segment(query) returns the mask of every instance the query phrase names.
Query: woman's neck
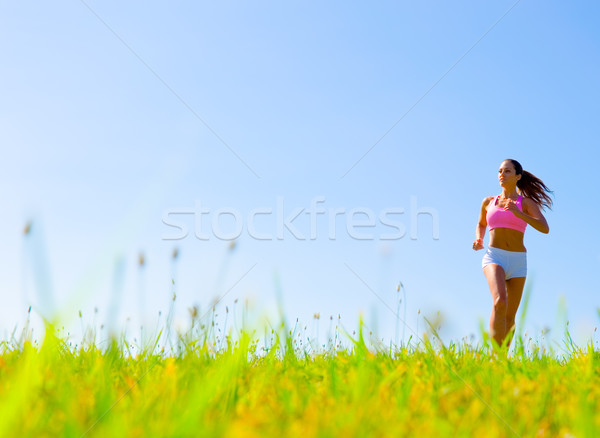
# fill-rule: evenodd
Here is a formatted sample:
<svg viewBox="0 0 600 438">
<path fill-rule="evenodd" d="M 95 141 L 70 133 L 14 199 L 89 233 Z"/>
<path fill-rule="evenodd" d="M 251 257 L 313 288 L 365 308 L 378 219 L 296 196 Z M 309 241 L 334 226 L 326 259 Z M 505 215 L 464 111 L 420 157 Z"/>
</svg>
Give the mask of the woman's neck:
<svg viewBox="0 0 600 438">
<path fill-rule="evenodd" d="M 503 188 L 501 195 L 501 196 L 503 199 L 507 199 L 511 198 L 511 199 L 519 197 L 518 196 L 518 192 L 516 191 L 516 187 L 512 187 L 514 188 Z"/>
</svg>

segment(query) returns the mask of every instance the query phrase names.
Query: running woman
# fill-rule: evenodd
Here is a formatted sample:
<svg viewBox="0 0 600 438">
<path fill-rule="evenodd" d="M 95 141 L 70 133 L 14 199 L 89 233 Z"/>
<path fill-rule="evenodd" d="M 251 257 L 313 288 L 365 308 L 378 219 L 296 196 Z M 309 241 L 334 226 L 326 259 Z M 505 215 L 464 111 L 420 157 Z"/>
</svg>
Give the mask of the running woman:
<svg viewBox="0 0 600 438">
<path fill-rule="evenodd" d="M 548 193 L 552 193 L 541 180 L 529 172 L 524 171 L 520 163 L 513 159 L 507 159 L 501 163 L 498 176 L 502 191 L 501 195 L 486 197 L 482 203 L 473 249 L 477 251 L 484 248 L 483 239 L 487 225 L 490 230 L 489 246 L 482 260 L 483 271 L 488 283 L 493 301 L 490 323 L 490 335 L 500 346 L 506 340 L 509 347 L 514 331 L 516 314 L 521 300 L 527 273 L 527 255 L 523 240 L 524 233 L 527 225 L 545 234 L 549 233 L 549 227 L 541 209 L 552 207 L 552 200 Z"/>
</svg>

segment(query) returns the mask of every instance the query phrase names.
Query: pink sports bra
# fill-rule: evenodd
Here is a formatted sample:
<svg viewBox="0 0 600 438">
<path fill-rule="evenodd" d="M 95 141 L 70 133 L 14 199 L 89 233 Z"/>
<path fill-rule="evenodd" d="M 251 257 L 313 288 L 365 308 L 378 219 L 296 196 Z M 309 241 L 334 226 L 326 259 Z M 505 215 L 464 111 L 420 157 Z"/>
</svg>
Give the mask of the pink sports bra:
<svg viewBox="0 0 600 438">
<path fill-rule="evenodd" d="M 516 230 L 524 233 L 527 225 L 525 221 L 515 216 L 511 211 L 496 206 L 499 196 L 498 194 L 492 201 L 488 207 L 487 211 L 486 218 L 490 231 L 496 228 L 507 228 Z M 522 201 L 523 197 L 519 196 L 515 203 L 522 212 Z"/>
</svg>

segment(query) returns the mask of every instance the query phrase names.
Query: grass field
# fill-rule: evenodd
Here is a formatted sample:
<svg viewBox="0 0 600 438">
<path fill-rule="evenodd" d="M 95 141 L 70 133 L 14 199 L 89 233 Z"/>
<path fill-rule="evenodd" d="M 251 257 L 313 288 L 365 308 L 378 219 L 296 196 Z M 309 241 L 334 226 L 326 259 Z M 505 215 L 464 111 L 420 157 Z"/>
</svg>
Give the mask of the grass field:
<svg viewBox="0 0 600 438">
<path fill-rule="evenodd" d="M 382 348 L 365 341 L 361 323 L 358 333 L 346 335 L 349 345 L 310 350 L 293 331 L 283 327 L 270 333 L 267 344 L 255 333 L 232 330 L 220 339 L 203 325 L 179 336 L 169 348 L 160 347 L 160 335 L 136 353 L 122 336 L 101 347 L 92 337 L 83 345 L 74 345 L 49 326 L 40 345 L 25 337 L 2 344 L 0 363 L 0 436 L 133 437 L 151 436 L 330 437 L 465 436 L 508 437 L 594 437 L 600 430 L 600 352 L 594 351 L 592 343 L 582 349 L 566 341 L 566 354 L 559 355 L 531 344 L 526 349 L 518 336 L 511 354 L 493 349 L 487 340 L 477 347 L 468 344 L 443 346 L 432 335 L 404 348 Z"/>
</svg>

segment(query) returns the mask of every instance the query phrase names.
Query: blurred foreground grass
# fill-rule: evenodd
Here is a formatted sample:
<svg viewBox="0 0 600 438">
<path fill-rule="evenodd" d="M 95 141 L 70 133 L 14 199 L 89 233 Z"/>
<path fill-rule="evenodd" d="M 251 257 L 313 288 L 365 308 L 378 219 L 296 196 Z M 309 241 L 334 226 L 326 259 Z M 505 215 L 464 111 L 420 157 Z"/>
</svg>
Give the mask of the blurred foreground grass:
<svg viewBox="0 0 600 438">
<path fill-rule="evenodd" d="M 299 348 L 288 330 L 282 328 L 268 349 L 259 348 L 259 338 L 242 330 L 224 339 L 220 347 L 200 332 L 179 337 L 177 352 L 168 354 L 155 343 L 134 356 L 125 341 L 116 339 L 101 349 L 95 343 L 74 347 L 49 327 L 39 348 L 26 339 L 20 344 L 3 342 L 0 357 L 0 436 L 133 437 L 153 436 L 330 437 L 468 436 L 504 437 L 519 436 L 596 436 L 600 428 L 600 356 L 591 343 L 583 349 L 570 344 L 569 354 L 560 358 L 539 349 L 526 351 L 517 337 L 514 354 L 508 357 L 487 344 L 477 348 L 467 344 L 445 347 L 425 339 L 417 345 L 385 351 L 367 346 L 361 330 L 351 340 L 351 348 L 335 348 L 309 353 Z"/>
</svg>

